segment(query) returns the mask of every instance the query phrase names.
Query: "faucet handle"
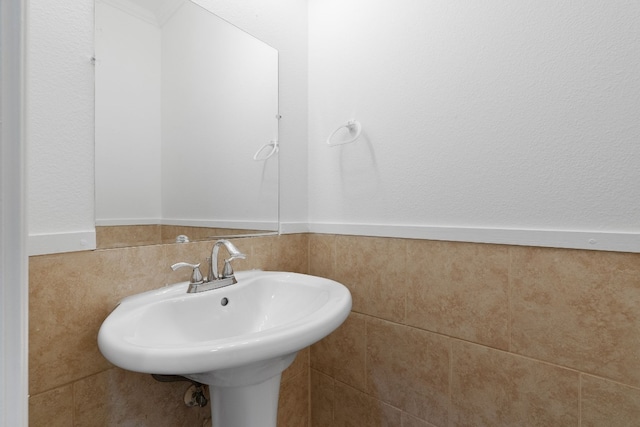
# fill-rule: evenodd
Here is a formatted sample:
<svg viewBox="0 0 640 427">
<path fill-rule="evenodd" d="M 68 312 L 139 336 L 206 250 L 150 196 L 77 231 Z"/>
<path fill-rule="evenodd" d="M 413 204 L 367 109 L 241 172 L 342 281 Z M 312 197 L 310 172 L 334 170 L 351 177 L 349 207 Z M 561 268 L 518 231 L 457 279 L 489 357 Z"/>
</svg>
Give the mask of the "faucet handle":
<svg viewBox="0 0 640 427">
<path fill-rule="evenodd" d="M 204 282 L 203 277 L 199 268 L 201 264 L 192 264 L 184 262 L 180 262 L 172 265 L 171 268 L 174 272 L 175 271 L 183 267 L 189 267 L 193 269 L 191 278 L 190 279 L 190 284 L 200 284 Z"/>
<path fill-rule="evenodd" d="M 232 269 L 231 263 L 232 259 L 230 258 L 231 259 L 224 260 L 224 264 L 222 276 L 224 278 L 232 277 L 234 274 L 233 267 Z"/>
<path fill-rule="evenodd" d="M 234 272 L 230 262 L 236 259 L 246 259 L 246 255 L 238 251 L 237 251 L 232 254 L 232 256 L 227 259 L 224 260 L 224 265 L 222 274 L 222 278 L 225 278 L 234 277 Z"/>
</svg>

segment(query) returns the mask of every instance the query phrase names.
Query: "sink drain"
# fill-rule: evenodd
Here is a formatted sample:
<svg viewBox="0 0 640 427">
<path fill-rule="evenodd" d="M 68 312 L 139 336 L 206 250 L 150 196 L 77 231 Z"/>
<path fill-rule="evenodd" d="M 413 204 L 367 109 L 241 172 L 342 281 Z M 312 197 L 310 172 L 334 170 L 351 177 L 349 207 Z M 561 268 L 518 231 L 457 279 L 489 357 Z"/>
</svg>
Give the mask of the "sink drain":
<svg viewBox="0 0 640 427">
<path fill-rule="evenodd" d="M 228 298 L 224 297 L 223 299 L 222 297 L 221 304 L 222 306 L 226 306 L 229 302 Z"/>
</svg>

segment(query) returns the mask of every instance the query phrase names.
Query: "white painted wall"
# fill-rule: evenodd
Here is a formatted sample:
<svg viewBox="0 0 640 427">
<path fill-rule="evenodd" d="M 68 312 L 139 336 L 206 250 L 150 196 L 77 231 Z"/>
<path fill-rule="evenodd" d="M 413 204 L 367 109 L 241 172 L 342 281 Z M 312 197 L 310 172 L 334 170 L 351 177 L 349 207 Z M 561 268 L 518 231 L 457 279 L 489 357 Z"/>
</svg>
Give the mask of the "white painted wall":
<svg viewBox="0 0 640 427">
<path fill-rule="evenodd" d="M 309 0 L 309 55 L 307 64 L 307 2 L 296 0 L 200 0 L 221 16 L 278 49 L 280 58 L 281 219 L 290 230 L 310 220 L 312 230 L 483 240 L 502 240 L 600 249 L 639 250 L 639 123 L 640 83 L 638 40 L 640 5 L 631 0 L 570 2 L 493 0 L 484 2 L 401 0 L 394 2 L 367 2 L 363 0 Z M 27 120 L 30 248 L 42 235 L 66 243 L 37 250 L 54 251 L 83 249 L 82 238 L 93 231 L 93 71 L 89 61 L 93 48 L 93 2 L 89 0 L 59 0 L 55 2 L 29 2 L 31 12 L 28 21 Z M 322 144 L 332 130 L 352 117 L 364 123 L 364 139 L 350 146 L 329 149 Z"/>
<path fill-rule="evenodd" d="M 101 101 L 96 103 L 95 142 L 95 179 L 96 225 L 155 224 L 161 223 L 161 66 L 162 56 L 160 28 L 111 5 L 96 1 L 96 35 L 95 96 Z"/>
<path fill-rule="evenodd" d="M 483 2 L 419 0 L 372 2 L 365 0 L 309 0 L 309 219 L 314 231 L 430 237 L 458 240 L 503 241 L 608 249 L 617 244 L 627 250 L 640 250 L 640 121 L 637 116 L 640 109 L 640 3 L 633 1 L 524 1 L 492 0 Z M 364 137 L 352 145 L 330 148 L 323 143 L 334 129 L 353 117 L 362 122 Z"/>
<path fill-rule="evenodd" d="M 26 26 L 26 103 L 27 177 L 28 245 L 30 254 L 58 252 L 95 248 L 94 209 L 94 103 L 93 66 L 90 60 L 93 54 L 94 27 L 93 16 L 93 0 L 61 0 L 53 2 L 26 0 L 28 11 Z"/>
</svg>

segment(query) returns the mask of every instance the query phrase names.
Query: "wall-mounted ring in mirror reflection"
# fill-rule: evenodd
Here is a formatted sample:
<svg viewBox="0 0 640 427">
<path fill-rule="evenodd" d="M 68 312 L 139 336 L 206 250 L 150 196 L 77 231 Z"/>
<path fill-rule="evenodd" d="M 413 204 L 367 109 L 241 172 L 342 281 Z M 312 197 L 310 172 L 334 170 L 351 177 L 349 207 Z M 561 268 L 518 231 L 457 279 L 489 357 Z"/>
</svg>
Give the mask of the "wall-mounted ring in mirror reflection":
<svg viewBox="0 0 640 427">
<path fill-rule="evenodd" d="M 278 51 L 192 1 L 186 0 L 147 1 L 143 0 L 96 0 L 96 80 L 96 148 L 96 228 L 99 248 L 174 242 L 177 235 L 184 234 L 195 240 L 248 233 L 278 232 L 278 163 L 276 155 L 268 162 L 254 162 L 255 141 L 278 141 Z"/>
</svg>

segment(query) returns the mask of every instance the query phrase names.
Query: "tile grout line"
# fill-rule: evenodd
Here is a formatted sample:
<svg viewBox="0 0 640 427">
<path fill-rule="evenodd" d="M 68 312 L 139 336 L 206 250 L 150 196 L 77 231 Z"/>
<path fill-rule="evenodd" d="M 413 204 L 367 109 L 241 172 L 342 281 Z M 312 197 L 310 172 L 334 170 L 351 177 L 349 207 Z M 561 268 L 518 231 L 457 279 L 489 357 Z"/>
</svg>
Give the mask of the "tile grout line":
<svg viewBox="0 0 640 427">
<path fill-rule="evenodd" d="M 311 369 L 311 349 L 309 345 L 309 350 L 307 356 L 307 369 L 306 367 L 307 375 L 308 392 L 307 395 L 307 409 L 308 427 L 312 427 L 313 422 L 312 405 L 312 382 L 311 378 L 312 374 Z M 312 236 L 307 234 L 307 258 L 306 273 L 309 274 L 311 273 L 311 244 Z"/>
<path fill-rule="evenodd" d="M 453 405 L 453 348 L 453 339 L 449 338 L 449 372 L 448 401 L 448 411 L 447 424 L 452 426 L 453 422 L 453 414 L 454 410 Z"/>
<path fill-rule="evenodd" d="M 367 361 L 368 359 L 368 328 L 369 322 L 367 318 L 364 319 L 365 324 L 364 343 L 364 361 L 363 365 L 364 373 L 364 389 L 366 394 L 369 394 L 369 382 L 367 373 L 368 371 Z"/>
<path fill-rule="evenodd" d="M 311 250 L 312 244 L 312 236 L 309 234 L 306 235 L 307 249 L 307 254 L 306 270 L 305 274 L 311 274 L 311 264 L 312 248 Z"/>
<path fill-rule="evenodd" d="M 583 374 L 581 371 L 578 376 L 578 427 L 582 427 L 582 388 Z"/>
<path fill-rule="evenodd" d="M 333 234 L 331 238 L 330 252 L 331 258 L 330 277 L 337 277 L 337 235 Z M 331 415 L 333 424 L 336 420 L 336 411 L 337 407 L 336 396 L 336 380 L 334 376 L 331 376 L 332 382 L 332 411 Z M 348 314 L 351 315 L 351 312 Z"/>
<path fill-rule="evenodd" d="M 75 382 L 71 384 L 71 400 L 72 404 L 71 417 L 72 426 L 76 426 L 76 382 Z"/>
<path fill-rule="evenodd" d="M 509 352 L 513 352 L 512 337 L 513 333 L 512 328 L 513 319 L 512 312 L 512 305 L 513 271 L 512 266 L 513 248 L 509 246 L 508 251 L 508 260 L 507 271 L 508 279 L 507 283 L 508 287 L 507 300 L 508 311 L 507 315 L 508 343 L 508 348 Z"/>
<path fill-rule="evenodd" d="M 404 310 L 402 322 L 404 324 L 408 324 L 408 303 L 409 298 L 406 283 L 404 289 Z M 406 272 L 408 269 L 408 264 L 410 255 L 409 243 L 406 238 L 404 241 L 404 266 L 403 270 Z"/>
</svg>

